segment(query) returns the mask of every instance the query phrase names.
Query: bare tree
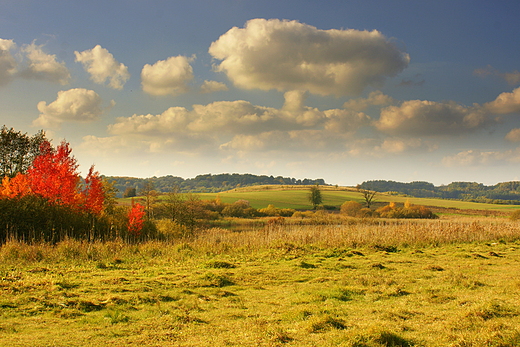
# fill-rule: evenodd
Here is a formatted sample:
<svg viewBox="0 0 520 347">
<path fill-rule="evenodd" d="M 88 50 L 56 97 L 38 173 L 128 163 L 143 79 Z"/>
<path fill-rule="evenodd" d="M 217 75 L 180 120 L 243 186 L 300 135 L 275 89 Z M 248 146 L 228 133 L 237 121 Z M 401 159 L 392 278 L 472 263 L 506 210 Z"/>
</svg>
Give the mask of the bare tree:
<svg viewBox="0 0 520 347">
<path fill-rule="evenodd" d="M 358 191 L 358 192 L 362 193 L 364 198 L 367 209 L 368 207 L 369 209 L 374 201 L 375 196 L 377 193 L 378 192 L 367 189 L 362 188 L 361 185 L 357 184 L 356 188 Z"/>
</svg>

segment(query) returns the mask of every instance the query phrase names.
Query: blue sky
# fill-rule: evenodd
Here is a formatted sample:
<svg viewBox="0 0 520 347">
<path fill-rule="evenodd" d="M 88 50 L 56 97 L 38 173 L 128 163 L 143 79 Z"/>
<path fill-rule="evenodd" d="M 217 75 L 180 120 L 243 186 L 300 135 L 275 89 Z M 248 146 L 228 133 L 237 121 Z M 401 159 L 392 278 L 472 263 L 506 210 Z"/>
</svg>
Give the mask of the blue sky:
<svg viewBox="0 0 520 347">
<path fill-rule="evenodd" d="M 43 129 L 55 144 L 64 139 L 70 143 L 83 171 L 93 164 L 104 175 L 147 177 L 173 175 L 187 178 L 206 173 L 247 173 L 323 179 L 331 184 L 352 185 L 368 180 L 427 181 L 439 185 L 457 181 L 473 181 L 489 184 L 520 179 L 520 1 L 292 1 L 0 1 L 0 123 L 31 134 Z"/>
</svg>

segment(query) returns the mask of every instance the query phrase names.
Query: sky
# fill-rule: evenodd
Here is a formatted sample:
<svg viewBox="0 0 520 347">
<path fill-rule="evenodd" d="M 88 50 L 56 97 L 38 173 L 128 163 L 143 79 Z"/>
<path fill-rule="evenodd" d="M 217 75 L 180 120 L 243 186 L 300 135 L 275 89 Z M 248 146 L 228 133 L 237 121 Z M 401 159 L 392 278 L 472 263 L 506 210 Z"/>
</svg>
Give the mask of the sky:
<svg viewBox="0 0 520 347">
<path fill-rule="evenodd" d="M 91 0 L 0 0 L 0 123 L 31 135 L 43 129 L 55 145 L 67 140 L 83 173 L 93 164 L 102 175 L 144 177 L 173 175 L 188 178 L 201 174 L 241 173 L 315 179 L 323 178 L 327 183 L 352 186 L 369 180 L 426 181 L 440 186 L 458 181 L 478 182 L 488 185 L 520 179 L 520 2 L 516 0 L 445 0 L 427 1 L 405 0 L 322 0 L 195 0 L 191 1 Z"/>
</svg>

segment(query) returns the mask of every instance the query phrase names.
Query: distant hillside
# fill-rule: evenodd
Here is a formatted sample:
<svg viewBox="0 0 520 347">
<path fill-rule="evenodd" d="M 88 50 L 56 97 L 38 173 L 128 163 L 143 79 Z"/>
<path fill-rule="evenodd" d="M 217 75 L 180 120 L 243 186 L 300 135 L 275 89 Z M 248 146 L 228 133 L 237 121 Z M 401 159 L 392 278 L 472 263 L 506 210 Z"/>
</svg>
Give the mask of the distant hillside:
<svg viewBox="0 0 520 347">
<path fill-rule="evenodd" d="M 429 197 L 488 203 L 511 204 L 520 204 L 520 181 L 505 182 L 490 186 L 486 186 L 482 184 L 473 182 L 454 182 L 447 185 L 435 186 L 431 183 L 421 181 L 406 183 L 392 181 L 376 180 L 363 182 L 360 186 L 363 188 L 380 192 L 386 192 L 398 194 L 404 194 L 415 197 Z"/>
<path fill-rule="evenodd" d="M 173 176 L 153 177 L 148 179 L 129 177 L 104 176 L 110 182 L 115 182 L 115 186 L 119 191 L 118 196 L 122 196 L 125 191 L 129 188 L 135 188 L 138 194 L 148 182 L 152 184 L 154 189 L 161 192 L 168 192 L 177 187 L 182 192 L 210 193 L 224 191 L 240 187 L 259 185 L 314 185 L 312 184 L 327 185 L 323 179 L 298 179 L 280 176 L 276 177 L 263 175 L 261 176 L 250 174 L 219 174 L 215 175 L 209 174 L 199 175 L 194 178 L 185 179 L 180 177 Z"/>
</svg>

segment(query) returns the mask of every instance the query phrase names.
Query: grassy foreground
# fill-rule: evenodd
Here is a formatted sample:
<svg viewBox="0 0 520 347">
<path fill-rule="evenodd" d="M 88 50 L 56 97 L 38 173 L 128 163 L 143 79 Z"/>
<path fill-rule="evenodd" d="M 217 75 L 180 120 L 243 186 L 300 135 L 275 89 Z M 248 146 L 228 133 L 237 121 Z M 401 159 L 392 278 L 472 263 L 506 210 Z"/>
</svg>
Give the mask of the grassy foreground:
<svg viewBox="0 0 520 347">
<path fill-rule="evenodd" d="M 10 242 L 0 247 L 0 346 L 379 346 L 517 346 L 520 341 L 520 226 L 508 221 L 490 218 L 455 221 L 410 221 L 390 223 L 361 222 L 343 226 L 279 226 L 255 231 L 238 233 L 219 229 L 208 230 L 195 239 L 174 243 L 151 242 L 135 245 L 118 242 L 88 244 L 70 240 L 56 245 L 32 245 Z"/>
</svg>

